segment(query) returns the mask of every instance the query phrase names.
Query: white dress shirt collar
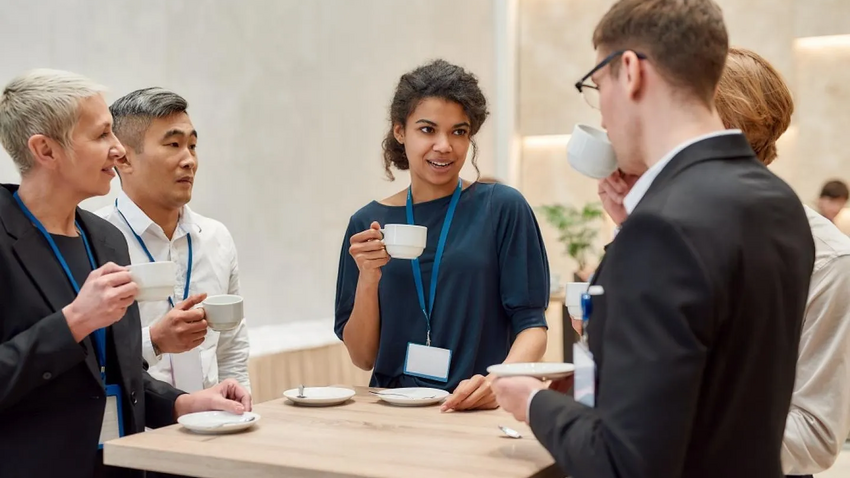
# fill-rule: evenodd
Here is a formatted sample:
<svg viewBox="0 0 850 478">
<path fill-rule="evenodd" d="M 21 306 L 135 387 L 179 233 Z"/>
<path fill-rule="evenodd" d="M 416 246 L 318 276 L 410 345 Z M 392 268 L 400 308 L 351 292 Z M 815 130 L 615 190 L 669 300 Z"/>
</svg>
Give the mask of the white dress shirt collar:
<svg viewBox="0 0 850 478">
<path fill-rule="evenodd" d="M 150 229 L 153 234 L 162 236 L 161 238 L 167 240 L 167 237 L 161 227 L 148 217 L 146 213 L 122 190 L 119 193 L 116 202 L 116 208 L 126 220 L 133 231 L 141 237 Z M 177 227 L 171 240 L 176 240 L 187 234 L 194 226 L 193 214 L 188 205 L 184 205 L 179 215 Z"/>
<path fill-rule="evenodd" d="M 741 130 L 735 129 L 718 131 L 692 138 L 680 144 L 669 152 L 645 172 L 640 177 L 625 197 L 623 203 L 626 210 L 627 214 L 631 214 L 645 195 L 656 178 L 660 173 L 673 158 L 686 148 L 698 142 L 715 137 L 736 134 L 742 134 Z"/>
</svg>

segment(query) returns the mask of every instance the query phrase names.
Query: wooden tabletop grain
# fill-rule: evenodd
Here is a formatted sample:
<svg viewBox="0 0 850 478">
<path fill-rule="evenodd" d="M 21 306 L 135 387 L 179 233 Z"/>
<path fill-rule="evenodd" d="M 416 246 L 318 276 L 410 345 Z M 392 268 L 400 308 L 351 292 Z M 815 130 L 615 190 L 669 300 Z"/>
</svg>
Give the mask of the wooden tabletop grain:
<svg viewBox="0 0 850 478">
<path fill-rule="evenodd" d="M 310 408 L 295 405 L 283 398 L 255 405 L 254 411 L 262 416 L 260 422 L 247 431 L 228 435 L 199 435 L 175 425 L 107 442 L 104 447 L 104 464 L 128 468 L 171 473 L 202 478 L 330 477 L 409 478 L 465 477 L 544 478 L 562 476 L 548 453 L 536 440 L 528 427 L 501 410 L 441 413 L 438 406 L 410 408 L 392 406 L 381 402 L 365 388 L 350 387 L 358 392 L 347 404 L 322 408 Z M 506 438 L 498 428 L 500 424 L 513 428 L 524 436 L 520 439 Z"/>
</svg>

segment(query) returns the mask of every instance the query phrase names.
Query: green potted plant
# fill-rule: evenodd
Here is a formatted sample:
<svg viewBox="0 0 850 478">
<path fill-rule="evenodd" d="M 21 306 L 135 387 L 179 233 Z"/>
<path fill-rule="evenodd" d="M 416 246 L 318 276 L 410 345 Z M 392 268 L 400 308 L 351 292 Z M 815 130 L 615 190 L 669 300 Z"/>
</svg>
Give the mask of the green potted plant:
<svg viewBox="0 0 850 478">
<path fill-rule="evenodd" d="M 544 205 L 538 208 L 545 220 L 559 231 L 559 241 L 564 244 L 566 254 L 576 261 L 578 268 L 574 273 L 574 281 L 581 282 L 585 281 L 577 273 L 585 271 L 591 255 L 596 252 L 593 244 L 599 232 L 599 224 L 603 216 L 603 210 L 600 203 L 587 203 L 580 209 L 574 206 L 561 204 Z"/>
</svg>

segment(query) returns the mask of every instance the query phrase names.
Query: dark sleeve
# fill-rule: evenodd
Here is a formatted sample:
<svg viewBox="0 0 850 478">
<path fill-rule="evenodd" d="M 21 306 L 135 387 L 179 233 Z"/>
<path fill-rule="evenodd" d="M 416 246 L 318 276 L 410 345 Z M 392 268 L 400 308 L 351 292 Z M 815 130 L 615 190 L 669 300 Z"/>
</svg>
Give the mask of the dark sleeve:
<svg viewBox="0 0 850 478">
<path fill-rule="evenodd" d="M 501 302 L 511 321 L 514 334 L 518 334 L 525 329 L 535 327 L 546 327 L 545 310 L 548 305 L 550 275 L 547 255 L 538 224 L 531 208 L 521 194 L 513 188 L 497 185 L 493 193 L 493 204 L 498 212 L 495 235 L 497 240 Z"/>
<path fill-rule="evenodd" d="M 349 319 L 354 306 L 355 294 L 359 277 L 359 270 L 353 257 L 349 254 L 350 242 L 351 236 L 357 233 L 353 219 L 351 219 L 347 228 L 342 244 L 340 255 L 338 271 L 335 301 L 335 319 L 334 330 L 339 339 L 343 341 L 343 331 Z"/>
<path fill-rule="evenodd" d="M 4 411 L 53 378 L 58 377 L 85 360 L 86 354 L 84 348 L 75 341 L 64 314 L 60 311 L 48 316 L 0 345 L 0 412 Z M 4 310 L 0 314 L 0 320 L 7 320 L 8 311 Z"/>
<path fill-rule="evenodd" d="M 147 372 L 148 366 L 147 362 L 143 361 L 143 371 L 142 375 L 145 393 L 145 425 L 150 428 L 158 428 L 174 424 L 176 422 L 174 408 L 175 402 L 178 396 L 187 393 L 177 389 L 166 383 L 153 378 Z"/>
<path fill-rule="evenodd" d="M 596 408 L 585 407 L 566 395 L 544 390 L 535 396 L 530 407 L 530 424 L 536 436 L 551 453 L 563 471 L 577 478 L 650 478 L 680 476 L 693 423 L 712 330 L 712 293 L 701 263 L 688 243 L 674 227 L 657 216 L 642 215 L 630 217 L 617 237 L 617 246 L 609 251 L 605 269 L 606 324 L 603 331 L 604 363 L 598 371 L 598 391 Z"/>
</svg>

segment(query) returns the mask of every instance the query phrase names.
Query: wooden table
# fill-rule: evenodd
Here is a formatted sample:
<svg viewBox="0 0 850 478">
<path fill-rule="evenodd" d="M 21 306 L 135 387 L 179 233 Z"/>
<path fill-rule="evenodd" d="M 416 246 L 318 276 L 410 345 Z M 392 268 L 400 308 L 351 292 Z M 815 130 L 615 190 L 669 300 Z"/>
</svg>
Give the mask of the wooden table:
<svg viewBox="0 0 850 478">
<path fill-rule="evenodd" d="M 539 443 L 526 425 L 518 423 L 503 410 L 441 413 L 438 406 L 407 408 L 387 405 L 369 393 L 367 388 L 355 387 L 357 394 L 352 401 L 335 407 L 313 408 L 295 406 L 283 398 L 256 405 L 253 410 L 261 415 L 261 421 L 248 431 L 230 435 L 198 435 L 175 425 L 107 442 L 104 448 L 104 462 L 108 465 L 206 478 L 325 477 L 413 478 L 460 477 L 563 477 L 550 455 Z M 500 424 L 516 429 L 523 435 L 522 439 L 506 438 L 496 426 Z"/>
</svg>

